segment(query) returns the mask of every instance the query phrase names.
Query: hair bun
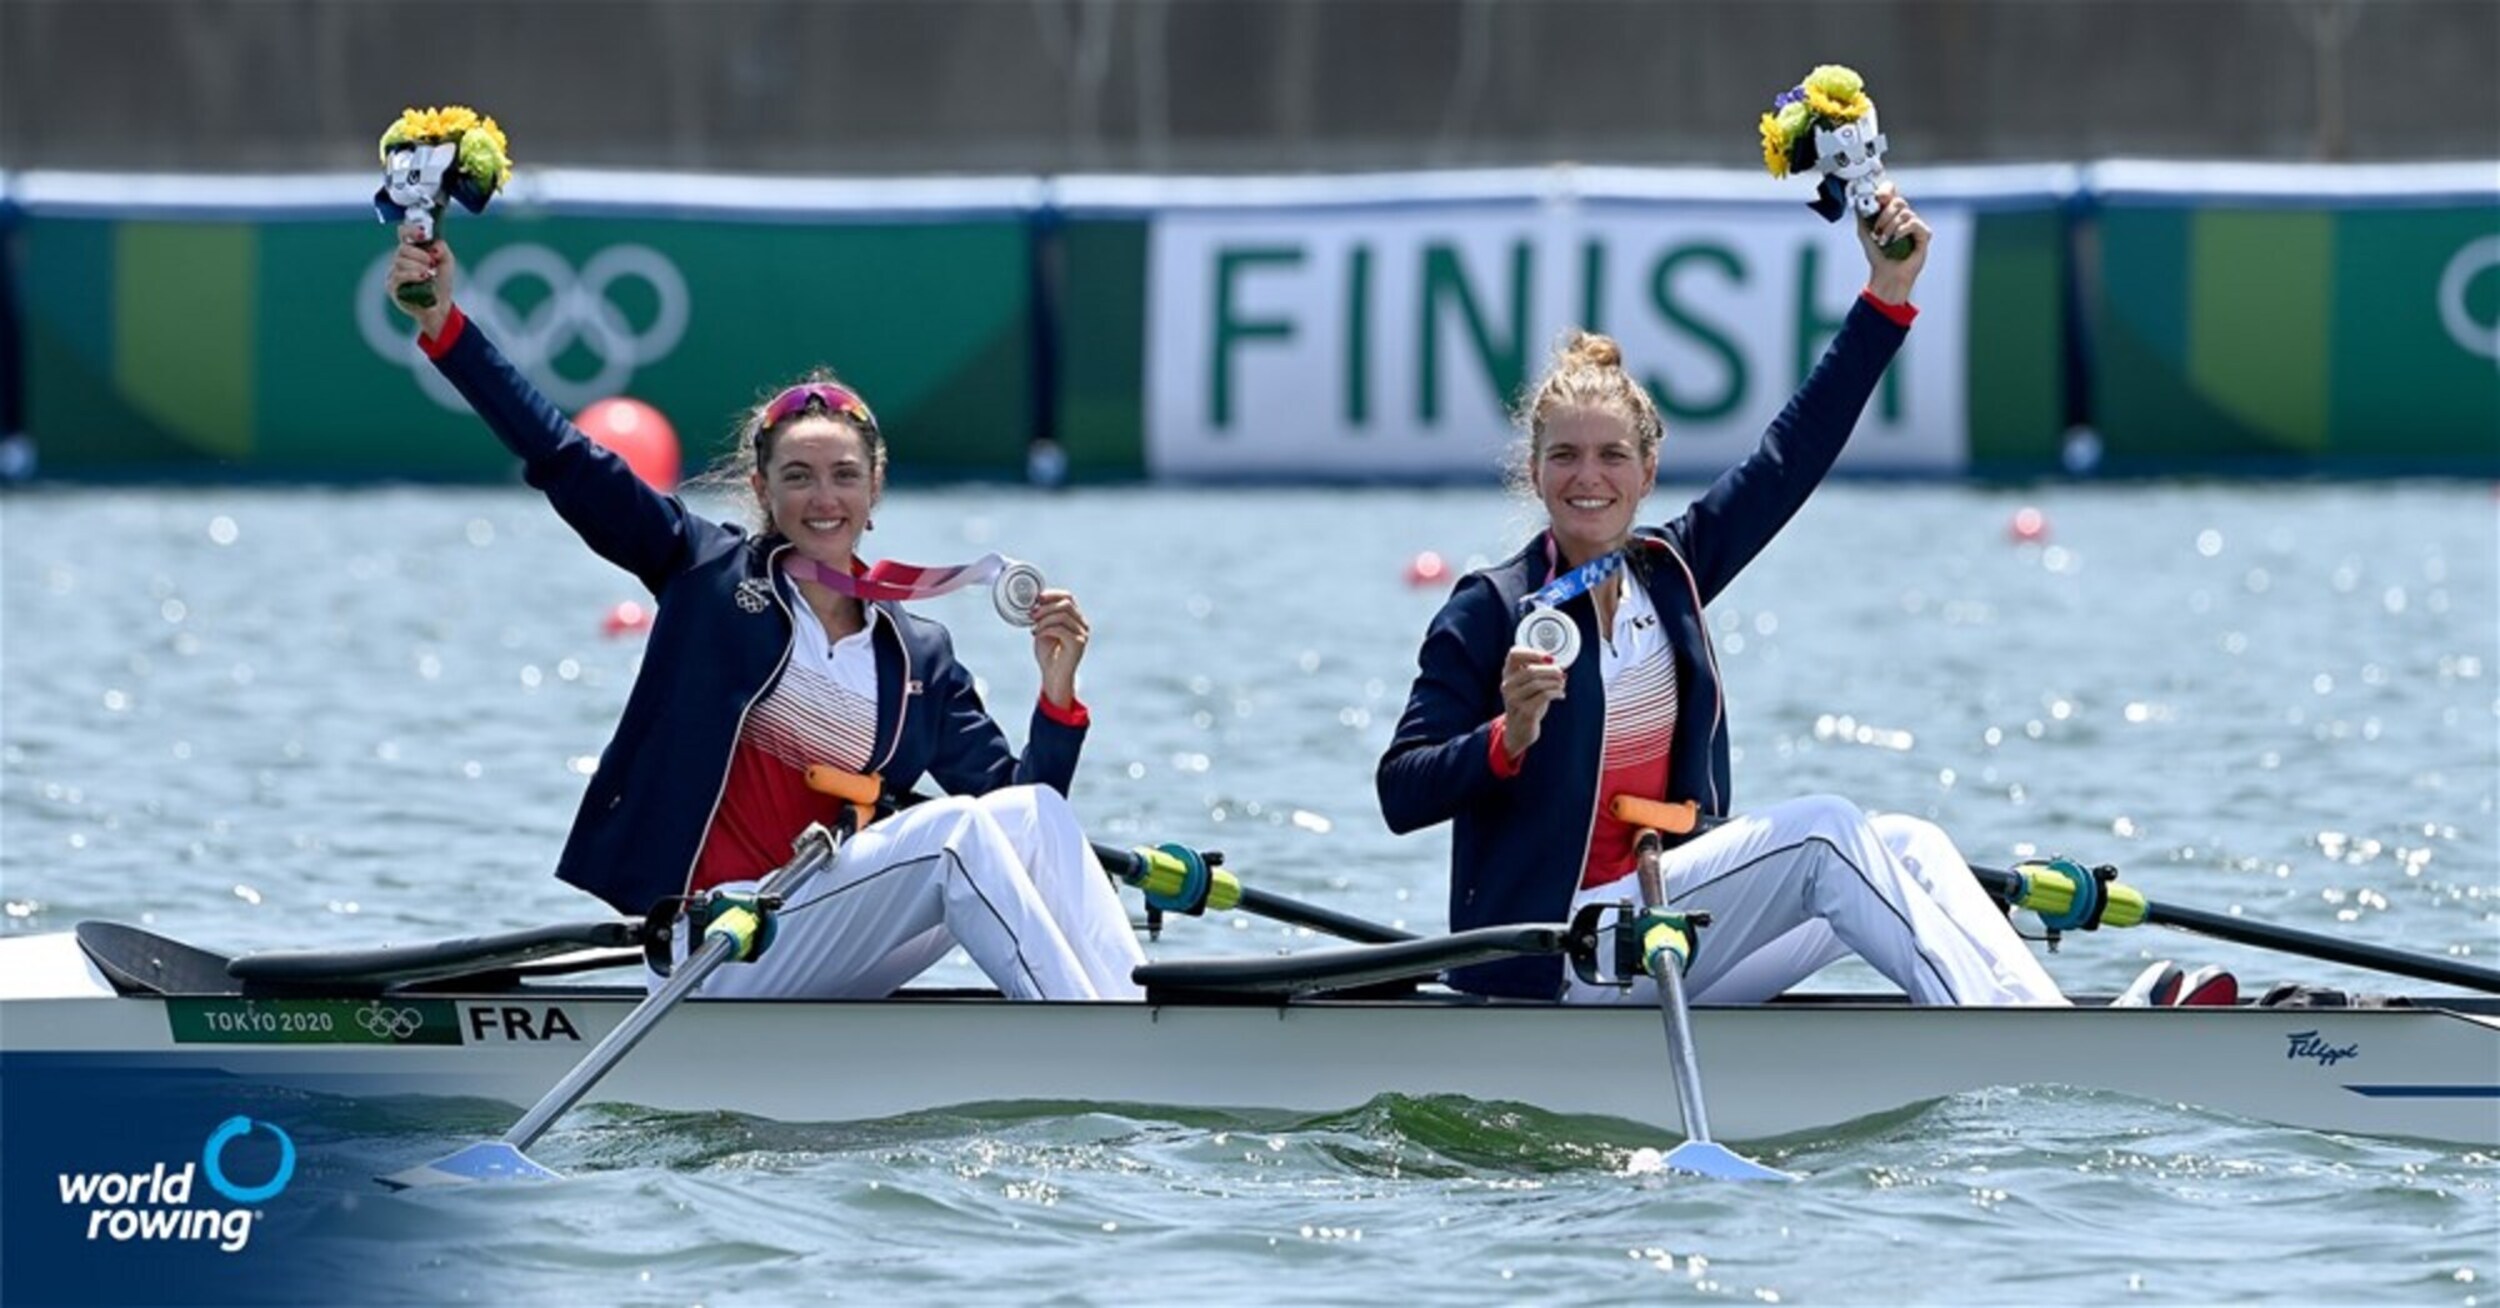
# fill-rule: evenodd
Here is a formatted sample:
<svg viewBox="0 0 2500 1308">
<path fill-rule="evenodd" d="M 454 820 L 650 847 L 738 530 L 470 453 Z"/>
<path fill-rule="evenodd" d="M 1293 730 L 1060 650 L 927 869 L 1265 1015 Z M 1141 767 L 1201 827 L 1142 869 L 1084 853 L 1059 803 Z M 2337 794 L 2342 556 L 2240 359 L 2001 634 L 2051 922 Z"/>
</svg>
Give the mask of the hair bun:
<svg viewBox="0 0 2500 1308">
<path fill-rule="evenodd" d="M 1620 367 L 1622 360 L 1622 350 L 1613 338 L 1604 334 L 1582 330 L 1576 332 L 1564 348 L 1563 357 L 1567 362 L 1591 365 L 1602 368 Z"/>
</svg>

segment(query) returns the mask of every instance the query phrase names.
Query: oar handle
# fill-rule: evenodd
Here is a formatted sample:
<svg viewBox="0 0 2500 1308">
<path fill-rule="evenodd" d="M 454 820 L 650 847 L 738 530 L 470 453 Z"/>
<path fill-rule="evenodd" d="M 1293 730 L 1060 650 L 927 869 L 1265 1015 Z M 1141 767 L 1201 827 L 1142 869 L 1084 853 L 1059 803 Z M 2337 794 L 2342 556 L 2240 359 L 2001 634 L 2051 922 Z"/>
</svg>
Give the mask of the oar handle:
<svg viewBox="0 0 2500 1308">
<path fill-rule="evenodd" d="M 1704 820 L 1697 804 L 1691 801 L 1671 802 L 1619 794 L 1609 800 L 1609 814 L 1620 822 L 1669 835 L 1689 835 L 1702 827 Z"/>
<path fill-rule="evenodd" d="M 810 789 L 844 801 L 852 807 L 853 831 L 864 829 L 876 820 L 883 797 L 883 782 L 878 774 L 864 774 L 819 764 L 805 769 L 805 781 Z"/>
</svg>

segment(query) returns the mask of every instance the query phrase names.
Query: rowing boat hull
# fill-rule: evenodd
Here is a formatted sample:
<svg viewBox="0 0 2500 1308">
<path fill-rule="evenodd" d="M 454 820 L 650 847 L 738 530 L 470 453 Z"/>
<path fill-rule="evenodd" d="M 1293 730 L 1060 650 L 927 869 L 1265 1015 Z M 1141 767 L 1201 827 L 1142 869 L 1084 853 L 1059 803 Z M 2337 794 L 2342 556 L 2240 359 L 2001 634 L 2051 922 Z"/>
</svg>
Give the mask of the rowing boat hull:
<svg viewBox="0 0 2500 1308">
<path fill-rule="evenodd" d="M 1304 1112 L 1346 1109 L 1386 1093 L 1457 1096 L 1681 1128 L 1655 1009 L 1474 1002 L 1453 997 L 1275 1003 L 1011 1004 L 991 996 L 951 994 L 864 1001 L 698 1001 L 669 1016 L 593 1093 L 592 1100 L 803 1121 L 861 1120 L 994 1101 L 1122 1103 Z M 1941 1097 L 1995 1087 L 2064 1084 L 2305 1128 L 2500 1146 L 2500 1018 L 2487 1009 L 1925 1009 L 1880 1002 L 1789 1002 L 1695 1011 L 1695 1028 L 1715 1134 L 1743 1141 L 1810 1132 Z M 349 1096 L 476 1096 L 523 1106 L 536 1100 L 631 1011 L 640 993 L 614 987 L 538 986 L 478 996 L 265 999 L 235 996 L 15 999 L 0 1003 L 0 1057 L 203 1073 Z"/>
</svg>

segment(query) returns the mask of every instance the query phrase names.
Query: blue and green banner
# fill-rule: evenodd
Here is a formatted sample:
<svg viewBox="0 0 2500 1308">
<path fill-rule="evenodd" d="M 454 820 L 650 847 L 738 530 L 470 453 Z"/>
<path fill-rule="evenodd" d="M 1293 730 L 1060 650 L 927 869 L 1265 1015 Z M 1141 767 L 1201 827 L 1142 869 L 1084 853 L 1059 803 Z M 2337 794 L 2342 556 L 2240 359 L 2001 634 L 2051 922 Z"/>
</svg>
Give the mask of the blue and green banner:
<svg viewBox="0 0 2500 1308">
<path fill-rule="evenodd" d="M 2257 172 L 2276 187 L 2230 186 L 2231 179 L 2118 173 L 2099 200 L 2091 404 L 2111 472 L 2500 474 L 2500 174 L 2486 168 L 2479 186 L 2334 189 L 2335 170 Z"/>
<path fill-rule="evenodd" d="M 452 220 L 446 230 L 461 259 L 460 304 L 562 409 L 621 394 L 652 404 L 675 426 L 690 468 L 706 463 L 757 395 L 822 363 L 874 396 L 901 476 L 1018 475 L 1032 436 L 1033 302 L 1028 225 L 1020 212 L 658 216 L 513 205 Z M 28 420 L 48 472 L 67 475 L 223 475 L 480 479 L 508 475 L 509 459 L 414 349 L 412 324 L 386 303 L 381 280 L 394 238 L 368 215 L 52 212 L 33 204 L 22 219 Z"/>
<path fill-rule="evenodd" d="M 1514 436 L 1508 413 L 1572 326 L 1612 333 L 1668 418 L 1668 474 L 1705 477 L 1747 452 L 1834 332 L 1864 276 L 1853 234 L 1807 215 L 1797 190 L 1747 172 L 1559 169 L 1298 179 L 1011 178 L 956 182 L 794 182 L 542 172 L 488 214 L 452 220 L 465 308 L 563 409 L 622 394 L 655 405 L 677 430 L 689 469 L 705 465 L 759 394 L 821 363 L 862 387 L 886 421 L 898 477 L 1020 477 L 1037 440 L 1057 441 L 1076 479 L 1491 480 Z M 2500 181 L 2472 165 L 2363 169 L 2110 164 L 1901 173 L 1938 236 L 1911 339 L 1866 413 L 1842 469 L 1910 475 L 2420 472 L 2500 476 Z M 424 362 L 379 285 L 392 240 L 362 206 L 363 176 L 316 176 L 217 189 L 168 179 L 16 175 L 0 181 L 16 348 L 9 399 L 53 475 L 499 479 L 510 462 Z"/>
</svg>

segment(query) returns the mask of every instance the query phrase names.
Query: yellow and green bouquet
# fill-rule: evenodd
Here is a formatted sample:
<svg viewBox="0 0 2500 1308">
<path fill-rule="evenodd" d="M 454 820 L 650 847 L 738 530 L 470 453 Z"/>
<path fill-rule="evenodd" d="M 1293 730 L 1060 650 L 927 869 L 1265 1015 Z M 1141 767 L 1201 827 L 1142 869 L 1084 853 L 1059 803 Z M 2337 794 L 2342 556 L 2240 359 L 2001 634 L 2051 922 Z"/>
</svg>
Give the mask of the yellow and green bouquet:
<svg viewBox="0 0 2500 1308">
<path fill-rule="evenodd" d="M 1760 120 L 1760 137 L 1766 168 L 1774 178 L 1807 173 L 1821 173 L 1817 197 L 1809 206 L 1831 222 L 1853 209 L 1863 218 L 1871 218 L 1879 208 L 1877 189 L 1883 180 L 1882 156 L 1888 143 L 1879 128 L 1877 113 L 1859 72 L 1842 65 L 1821 65 L 1795 86 L 1780 93 Z M 1883 247 L 1890 258 L 1906 259 L 1914 246 L 1905 237 Z"/>
<path fill-rule="evenodd" d="M 382 136 L 379 148 L 385 180 L 373 199 L 379 220 L 412 230 L 420 241 L 431 241 L 448 202 L 455 201 L 473 213 L 481 212 L 509 179 L 511 169 L 507 137 L 494 120 L 464 106 L 405 110 Z M 400 287 L 399 299 L 415 307 L 430 307 L 434 289 L 422 283 Z"/>
</svg>

